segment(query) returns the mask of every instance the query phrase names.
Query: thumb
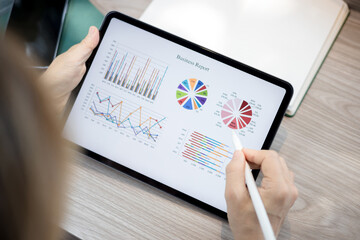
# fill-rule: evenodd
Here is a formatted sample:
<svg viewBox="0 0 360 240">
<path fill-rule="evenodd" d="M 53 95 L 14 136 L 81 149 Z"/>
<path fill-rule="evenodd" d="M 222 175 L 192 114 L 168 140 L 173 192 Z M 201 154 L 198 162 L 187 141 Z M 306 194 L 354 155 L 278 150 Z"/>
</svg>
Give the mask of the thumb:
<svg viewBox="0 0 360 240">
<path fill-rule="evenodd" d="M 242 151 L 236 150 L 238 151 L 235 151 L 232 159 L 229 163 L 226 168 L 226 180 L 225 197 L 227 201 L 231 201 L 235 200 L 246 199 L 243 197 L 249 197 L 248 194 L 245 183 L 245 157 Z"/>
<path fill-rule="evenodd" d="M 98 29 L 94 26 L 90 26 L 87 36 L 79 43 L 75 45 L 69 49 L 69 56 L 71 56 L 74 58 L 73 60 L 80 64 L 82 64 L 86 62 L 86 61 L 89 57 L 94 49 L 98 44 L 99 40 L 99 33 Z"/>
</svg>

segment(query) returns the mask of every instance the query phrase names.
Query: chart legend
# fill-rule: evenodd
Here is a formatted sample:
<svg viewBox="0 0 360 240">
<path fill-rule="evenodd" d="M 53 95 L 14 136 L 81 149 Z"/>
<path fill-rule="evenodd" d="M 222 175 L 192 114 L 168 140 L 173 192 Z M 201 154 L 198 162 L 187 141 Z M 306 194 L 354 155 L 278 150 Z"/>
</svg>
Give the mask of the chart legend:
<svg viewBox="0 0 360 240">
<path fill-rule="evenodd" d="M 194 130 L 188 138 L 184 145 L 182 156 L 183 157 L 189 160 L 205 167 L 210 170 L 214 171 L 224 176 L 225 172 L 225 168 L 228 163 L 232 158 L 233 153 L 231 151 L 229 146 L 218 141 L 210 137 L 204 135 Z"/>
<path fill-rule="evenodd" d="M 154 112 L 120 97 L 114 96 L 102 90 L 97 89 L 94 94 L 90 104 L 89 110 L 90 114 L 110 126 L 123 131 L 127 134 L 152 142 L 156 142 L 162 131 L 164 122 L 166 118 Z"/>
<path fill-rule="evenodd" d="M 179 104 L 184 108 L 188 110 L 196 110 L 202 107 L 205 103 L 207 99 L 208 93 L 207 88 L 202 81 L 198 80 L 194 78 L 190 78 L 185 80 L 181 83 L 179 85 L 176 92 L 176 97 Z"/>
<path fill-rule="evenodd" d="M 223 123 L 227 126 L 232 129 L 241 129 L 247 126 L 251 121 L 253 113 L 252 114 L 252 109 L 248 102 L 244 100 L 240 100 L 239 98 L 234 98 L 236 99 L 231 99 L 225 103 L 221 111 L 221 116 Z"/>
<path fill-rule="evenodd" d="M 118 44 L 114 41 L 108 55 L 108 60 L 102 65 L 105 66 L 103 74 L 104 74 L 103 78 L 108 81 L 118 85 L 142 96 L 151 100 L 155 100 L 158 94 L 159 90 L 168 70 L 168 66 L 164 63 L 149 56 L 143 53 L 137 52 L 126 47 Z"/>
</svg>

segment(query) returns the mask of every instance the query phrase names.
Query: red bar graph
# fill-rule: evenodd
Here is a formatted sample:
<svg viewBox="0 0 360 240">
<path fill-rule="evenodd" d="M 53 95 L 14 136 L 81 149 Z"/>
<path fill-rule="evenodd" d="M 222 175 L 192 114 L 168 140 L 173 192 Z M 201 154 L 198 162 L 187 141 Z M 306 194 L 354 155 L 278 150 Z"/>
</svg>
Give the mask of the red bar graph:
<svg viewBox="0 0 360 240">
<path fill-rule="evenodd" d="M 111 59 L 106 68 L 106 71 L 104 75 L 104 79 L 118 85 L 142 96 L 151 100 L 155 100 L 157 96 L 162 83 L 165 77 L 168 67 L 166 64 L 140 53 L 133 53 L 125 48 L 117 48 L 112 54 L 109 59 Z"/>
</svg>

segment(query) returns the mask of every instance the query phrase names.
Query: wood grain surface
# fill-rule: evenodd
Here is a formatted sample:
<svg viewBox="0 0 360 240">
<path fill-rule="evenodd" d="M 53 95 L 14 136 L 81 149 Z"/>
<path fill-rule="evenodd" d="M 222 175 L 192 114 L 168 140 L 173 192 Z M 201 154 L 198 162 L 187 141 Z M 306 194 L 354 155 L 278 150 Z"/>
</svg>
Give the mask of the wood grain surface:
<svg viewBox="0 0 360 240">
<path fill-rule="evenodd" d="M 290 169 L 295 173 L 297 186 L 299 190 L 299 198 L 289 213 L 280 232 L 279 239 L 360 239 L 360 82 L 360 12 L 352 11 L 295 117 L 284 119 L 272 147 L 279 152 L 286 160 Z M 63 226 L 67 231 L 83 239 L 233 239 L 227 222 L 190 204 L 75 152 L 71 167 L 70 187 L 68 197 L 68 206 Z M 113 8 L 138 18 L 151 0 L 125 1 L 93 0 L 94 5 L 99 7 L 103 13 Z"/>
<path fill-rule="evenodd" d="M 344 0 L 348 5 L 350 9 L 357 11 L 360 11 L 360 0 Z"/>
</svg>

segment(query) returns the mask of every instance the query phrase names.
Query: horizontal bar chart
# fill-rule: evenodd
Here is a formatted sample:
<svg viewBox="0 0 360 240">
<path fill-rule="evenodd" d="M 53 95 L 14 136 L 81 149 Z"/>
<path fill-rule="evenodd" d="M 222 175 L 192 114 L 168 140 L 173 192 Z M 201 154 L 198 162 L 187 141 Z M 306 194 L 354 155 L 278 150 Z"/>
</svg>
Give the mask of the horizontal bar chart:
<svg viewBox="0 0 360 240">
<path fill-rule="evenodd" d="M 221 174 L 225 174 L 225 168 L 227 164 L 232 158 L 232 152 L 230 151 L 230 147 L 214 139 L 204 135 L 198 132 L 194 131 L 189 137 L 185 143 L 184 148 L 182 154 L 183 157 L 207 168 Z"/>
</svg>

